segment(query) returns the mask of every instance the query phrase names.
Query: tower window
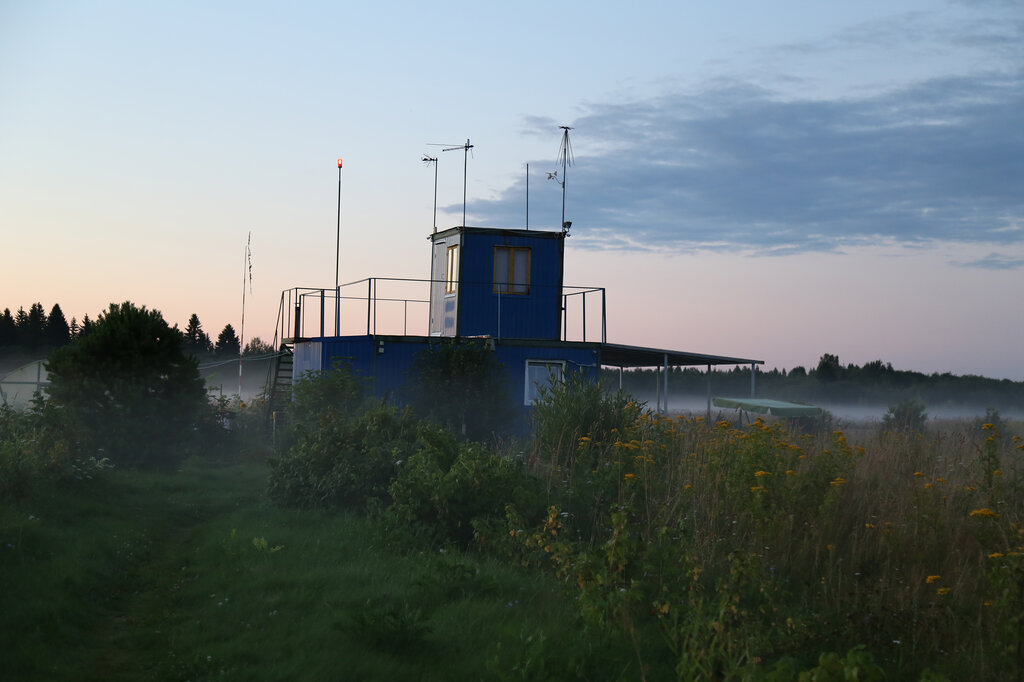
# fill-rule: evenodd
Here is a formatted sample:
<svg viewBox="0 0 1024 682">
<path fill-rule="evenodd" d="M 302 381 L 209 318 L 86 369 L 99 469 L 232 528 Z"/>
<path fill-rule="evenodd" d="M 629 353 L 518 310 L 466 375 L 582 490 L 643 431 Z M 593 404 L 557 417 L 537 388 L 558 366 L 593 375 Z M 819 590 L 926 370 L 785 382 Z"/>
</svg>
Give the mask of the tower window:
<svg viewBox="0 0 1024 682">
<path fill-rule="evenodd" d="M 445 294 L 456 293 L 456 284 L 458 277 L 458 245 L 454 245 L 447 248 L 446 256 Z"/>
<path fill-rule="evenodd" d="M 526 247 L 495 246 L 494 251 L 494 272 L 493 289 L 494 293 L 511 294 L 529 294 L 530 283 L 531 249 Z"/>
</svg>

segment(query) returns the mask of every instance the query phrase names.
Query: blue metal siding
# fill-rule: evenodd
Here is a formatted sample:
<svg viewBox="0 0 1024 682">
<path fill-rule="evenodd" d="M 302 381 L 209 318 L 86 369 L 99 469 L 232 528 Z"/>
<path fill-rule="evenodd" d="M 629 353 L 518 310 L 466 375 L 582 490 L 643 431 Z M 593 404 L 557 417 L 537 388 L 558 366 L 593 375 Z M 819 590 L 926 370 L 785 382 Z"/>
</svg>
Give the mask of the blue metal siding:
<svg viewBox="0 0 1024 682">
<path fill-rule="evenodd" d="M 563 237 L 559 234 L 538 232 L 537 236 L 511 235 L 499 230 L 468 231 L 462 235 L 462 245 L 460 259 L 459 314 L 458 335 L 463 336 L 478 336 L 487 335 L 497 338 L 513 338 L 558 340 L 560 336 Z M 526 247 L 531 249 L 529 294 L 498 294 L 493 291 L 495 246 Z"/>
<path fill-rule="evenodd" d="M 316 338 L 310 341 L 320 345 L 322 366 L 328 369 L 339 365 L 346 367 L 356 375 L 366 379 L 370 393 L 396 404 L 403 404 L 404 385 L 409 379 L 409 371 L 418 353 L 424 351 L 433 343 L 440 343 L 441 339 L 421 337 L 366 336 Z M 524 417 L 528 412 L 528 407 L 524 405 L 525 385 L 526 360 L 565 360 L 567 372 L 581 371 L 595 381 L 599 375 L 599 352 L 596 344 L 587 344 L 555 342 L 525 343 L 503 343 L 495 341 L 495 356 L 506 368 L 509 389 L 515 404 L 522 407 Z"/>
</svg>

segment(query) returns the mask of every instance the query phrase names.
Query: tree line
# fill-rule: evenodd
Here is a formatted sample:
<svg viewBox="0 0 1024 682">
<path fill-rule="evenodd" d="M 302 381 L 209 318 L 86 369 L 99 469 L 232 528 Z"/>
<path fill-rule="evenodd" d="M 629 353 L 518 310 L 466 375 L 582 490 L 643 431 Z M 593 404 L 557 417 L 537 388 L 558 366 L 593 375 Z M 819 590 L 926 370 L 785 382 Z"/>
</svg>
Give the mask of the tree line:
<svg viewBox="0 0 1024 682">
<path fill-rule="evenodd" d="M 758 370 L 755 381 L 756 396 L 800 402 L 857 405 L 893 404 L 910 399 L 917 399 L 929 405 L 947 405 L 996 406 L 1004 408 L 1024 408 L 1024 382 L 970 375 L 955 375 L 949 372 L 927 374 L 914 371 L 895 369 L 890 362 L 875 360 L 861 365 L 840 363 L 838 355 L 825 353 L 821 356 L 817 365 L 809 369 L 799 366 L 788 371 L 784 369 Z M 730 369 L 712 369 L 711 391 L 716 395 L 749 396 L 751 387 L 750 366 L 741 366 Z M 668 383 L 670 395 L 703 395 L 707 394 L 709 378 L 703 368 L 670 368 Z M 657 370 L 635 370 L 622 373 L 623 389 L 635 395 L 653 394 L 657 389 Z M 617 385 L 618 371 L 608 371 L 605 379 Z"/>
<path fill-rule="evenodd" d="M 88 337 L 93 331 L 95 322 L 86 314 L 80 322 L 73 316 L 69 322 L 59 304 L 54 304 L 48 314 L 41 303 L 35 302 L 27 310 L 20 306 L 15 314 L 7 307 L 0 316 L 0 353 L 20 352 L 31 355 L 46 353 L 68 345 L 77 340 Z M 176 324 L 170 329 L 181 337 L 183 350 L 188 354 L 198 358 L 252 356 L 273 352 L 273 346 L 258 337 L 251 338 L 242 349 L 239 337 L 231 324 L 226 324 L 214 341 L 204 329 L 199 317 L 193 312 L 183 332 Z"/>
</svg>

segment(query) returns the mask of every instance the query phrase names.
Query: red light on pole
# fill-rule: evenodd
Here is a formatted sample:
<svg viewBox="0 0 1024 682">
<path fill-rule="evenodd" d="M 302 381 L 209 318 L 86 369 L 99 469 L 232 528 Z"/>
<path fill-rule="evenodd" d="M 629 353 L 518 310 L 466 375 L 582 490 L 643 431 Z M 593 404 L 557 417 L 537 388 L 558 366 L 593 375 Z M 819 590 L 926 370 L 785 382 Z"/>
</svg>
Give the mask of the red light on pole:
<svg viewBox="0 0 1024 682">
<path fill-rule="evenodd" d="M 337 160 L 337 164 L 338 168 L 342 168 L 342 159 L 340 158 L 338 159 Z"/>
</svg>

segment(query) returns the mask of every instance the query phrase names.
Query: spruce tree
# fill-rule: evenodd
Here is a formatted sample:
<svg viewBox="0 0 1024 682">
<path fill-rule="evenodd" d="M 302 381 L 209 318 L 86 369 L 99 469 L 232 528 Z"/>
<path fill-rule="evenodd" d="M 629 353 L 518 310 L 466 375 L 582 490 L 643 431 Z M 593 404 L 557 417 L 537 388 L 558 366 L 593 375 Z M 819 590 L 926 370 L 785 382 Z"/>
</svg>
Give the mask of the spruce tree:
<svg viewBox="0 0 1024 682">
<path fill-rule="evenodd" d="M 45 333 L 47 320 L 46 315 L 41 303 L 37 302 L 32 305 L 28 313 L 24 339 L 25 346 L 31 350 L 37 350 L 42 347 L 46 339 Z"/>
<path fill-rule="evenodd" d="M 5 308 L 2 315 L 0 315 L 0 348 L 10 348 L 16 346 L 18 341 L 18 332 L 15 320 L 9 308 Z"/>
<path fill-rule="evenodd" d="M 53 348 L 58 348 L 70 343 L 72 337 L 71 333 L 71 329 L 58 303 L 54 304 L 47 319 L 45 330 L 46 344 Z"/>
<path fill-rule="evenodd" d="M 236 357 L 240 355 L 241 348 L 240 341 L 231 325 L 227 324 L 218 337 L 215 349 L 216 354 L 221 357 Z"/>
<path fill-rule="evenodd" d="M 87 313 L 83 318 L 77 337 L 80 339 L 87 337 L 92 331 L 93 327 L 93 323 L 89 317 Z"/>
</svg>

